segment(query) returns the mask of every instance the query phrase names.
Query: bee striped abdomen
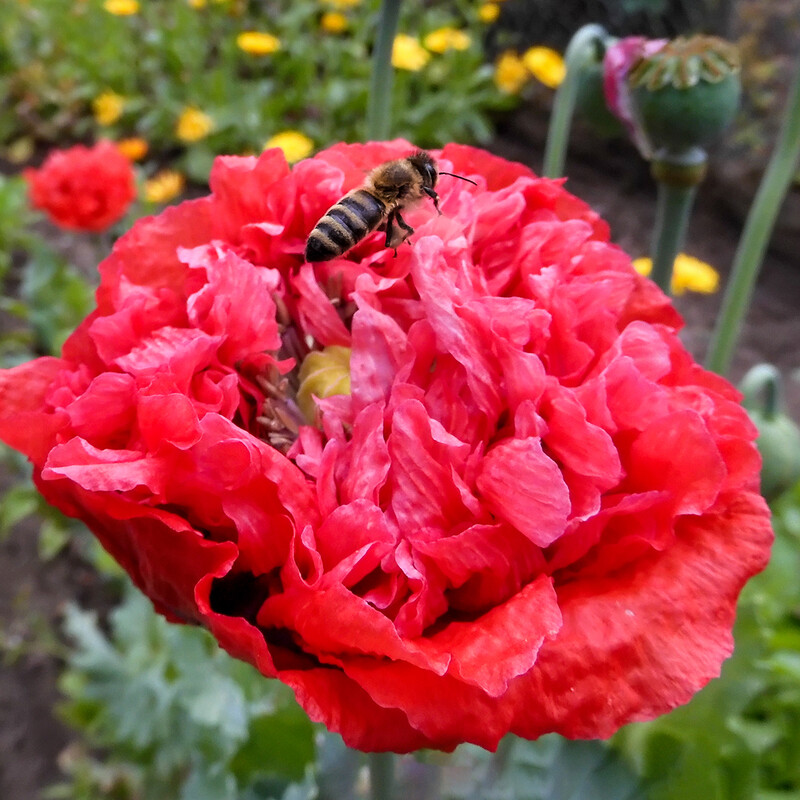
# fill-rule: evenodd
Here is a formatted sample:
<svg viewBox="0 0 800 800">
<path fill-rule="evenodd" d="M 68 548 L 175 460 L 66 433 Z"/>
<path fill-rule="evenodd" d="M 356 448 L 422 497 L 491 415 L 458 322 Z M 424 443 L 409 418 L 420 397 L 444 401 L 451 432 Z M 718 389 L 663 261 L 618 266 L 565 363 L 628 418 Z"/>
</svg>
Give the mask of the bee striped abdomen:
<svg viewBox="0 0 800 800">
<path fill-rule="evenodd" d="M 358 189 L 347 194 L 323 216 L 310 235 L 306 244 L 305 259 L 310 262 L 328 260 L 340 255 L 355 245 L 379 225 L 386 215 L 386 207 L 381 201 L 364 189 Z"/>
</svg>

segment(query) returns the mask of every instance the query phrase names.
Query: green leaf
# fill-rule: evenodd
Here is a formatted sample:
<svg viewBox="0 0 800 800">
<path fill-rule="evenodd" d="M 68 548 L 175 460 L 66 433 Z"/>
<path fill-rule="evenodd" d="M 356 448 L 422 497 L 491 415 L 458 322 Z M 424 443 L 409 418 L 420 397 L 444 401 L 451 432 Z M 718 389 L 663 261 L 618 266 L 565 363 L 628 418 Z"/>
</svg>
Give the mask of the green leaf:
<svg viewBox="0 0 800 800">
<path fill-rule="evenodd" d="M 0 502 L 0 538 L 6 535 L 15 524 L 34 512 L 38 506 L 38 493 L 32 485 L 27 483 L 14 486 L 4 493 Z"/>
<path fill-rule="evenodd" d="M 38 552 L 39 558 L 43 561 L 48 561 L 52 559 L 61 552 L 70 540 L 70 532 L 67 526 L 60 519 L 45 519 L 40 526 L 38 544 Z"/>
<path fill-rule="evenodd" d="M 197 144 L 190 148 L 184 157 L 183 161 L 184 171 L 191 180 L 202 185 L 207 183 L 216 153 L 205 145 L 201 144 Z"/>
<path fill-rule="evenodd" d="M 314 760 L 315 752 L 313 727 L 307 716 L 299 706 L 293 704 L 270 715 L 252 719 L 247 740 L 231 761 L 231 769 L 244 783 L 257 774 L 274 773 L 296 780 L 303 779 L 306 766 Z"/>
<path fill-rule="evenodd" d="M 206 675 L 204 679 L 181 681 L 177 701 L 183 705 L 189 718 L 197 725 L 216 729 L 219 735 L 229 740 L 244 741 L 248 734 L 248 711 L 244 695 L 240 687 L 229 678 L 223 675 L 211 673 Z"/>
</svg>

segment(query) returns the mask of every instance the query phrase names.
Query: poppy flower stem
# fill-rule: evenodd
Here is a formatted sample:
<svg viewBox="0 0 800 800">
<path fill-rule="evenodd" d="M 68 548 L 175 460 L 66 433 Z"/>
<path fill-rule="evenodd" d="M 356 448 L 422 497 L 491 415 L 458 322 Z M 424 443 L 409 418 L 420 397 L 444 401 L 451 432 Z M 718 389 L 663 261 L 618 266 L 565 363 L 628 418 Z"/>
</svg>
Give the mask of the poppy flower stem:
<svg viewBox="0 0 800 800">
<path fill-rule="evenodd" d="M 706 359 L 706 367 L 722 375 L 728 371 L 744 317 L 750 304 L 754 287 L 781 204 L 797 170 L 800 157 L 800 62 L 799 58 L 793 85 L 788 98 L 785 114 L 776 145 L 749 212 L 734 259 L 721 310 L 717 319 Z"/>
<path fill-rule="evenodd" d="M 388 139 L 391 131 L 392 88 L 394 74 L 391 61 L 393 45 L 398 26 L 401 0 L 382 0 L 374 51 L 366 117 L 366 139 L 375 141 Z"/>
<path fill-rule="evenodd" d="M 663 182 L 659 182 L 655 225 L 653 235 L 652 253 L 653 265 L 651 279 L 667 294 L 671 294 L 671 284 L 674 264 L 684 242 L 696 190 L 695 186 L 688 187 L 671 185 Z"/>
<path fill-rule="evenodd" d="M 566 74 L 555 95 L 548 131 L 542 170 L 544 177 L 555 178 L 563 176 L 566 155 L 571 126 L 578 94 L 582 69 L 587 61 L 597 58 L 599 53 L 601 59 L 605 41 L 609 36 L 602 26 L 595 24 L 589 24 L 580 28 L 571 39 L 565 53 Z"/>
<path fill-rule="evenodd" d="M 370 780 L 370 800 L 393 800 L 394 794 L 395 762 L 395 757 L 393 753 L 370 753 L 368 757 Z"/>
</svg>

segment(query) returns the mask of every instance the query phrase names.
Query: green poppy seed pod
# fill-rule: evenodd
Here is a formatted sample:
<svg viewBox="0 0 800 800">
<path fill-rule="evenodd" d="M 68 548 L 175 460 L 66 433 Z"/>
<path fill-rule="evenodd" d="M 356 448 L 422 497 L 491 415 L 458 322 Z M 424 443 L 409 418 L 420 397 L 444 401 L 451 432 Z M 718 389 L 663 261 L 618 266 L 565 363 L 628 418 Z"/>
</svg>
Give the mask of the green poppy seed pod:
<svg viewBox="0 0 800 800">
<path fill-rule="evenodd" d="M 767 364 L 760 364 L 750 370 L 743 379 L 740 387 L 745 395 L 743 403 L 760 433 L 756 443 L 763 460 L 761 476 L 761 491 L 765 498 L 772 500 L 800 481 L 800 428 L 783 412 L 781 378 L 776 368 Z"/>
<path fill-rule="evenodd" d="M 638 124 L 649 143 L 656 159 L 670 161 L 674 156 L 695 148 L 703 148 L 719 136 L 732 121 L 737 111 L 741 92 L 740 79 L 740 62 L 737 47 L 717 37 L 698 35 L 687 38 L 681 37 L 669 42 L 657 52 L 644 56 L 632 67 L 628 78 L 634 115 Z"/>
</svg>

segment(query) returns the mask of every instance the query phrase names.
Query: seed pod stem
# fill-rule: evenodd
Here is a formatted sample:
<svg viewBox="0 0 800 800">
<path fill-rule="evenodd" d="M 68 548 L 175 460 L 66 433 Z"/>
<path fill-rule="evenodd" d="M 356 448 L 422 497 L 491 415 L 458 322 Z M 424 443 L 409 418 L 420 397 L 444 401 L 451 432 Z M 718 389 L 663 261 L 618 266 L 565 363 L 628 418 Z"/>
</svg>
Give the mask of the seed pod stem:
<svg viewBox="0 0 800 800">
<path fill-rule="evenodd" d="M 572 38 L 565 53 L 566 76 L 556 92 L 546 142 L 542 173 L 545 177 L 554 178 L 563 176 L 567 148 L 580 82 L 580 74 L 586 62 L 591 59 L 602 60 L 602 50 L 609 35 L 602 26 L 595 24 L 588 24 L 579 29 Z"/>
<path fill-rule="evenodd" d="M 744 317 L 750 304 L 754 287 L 773 228 L 783 200 L 795 174 L 800 156 L 800 59 L 797 60 L 797 70 L 787 103 L 785 114 L 776 145 L 747 217 L 743 233 L 738 245 L 732 269 L 706 359 L 706 367 L 723 375 L 728 371 Z"/>
<path fill-rule="evenodd" d="M 366 139 L 374 141 L 390 139 L 391 129 L 392 89 L 394 73 L 391 61 L 393 45 L 398 26 L 401 0 L 382 0 L 377 33 L 374 50 L 366 116 Z"/>
</svg>

